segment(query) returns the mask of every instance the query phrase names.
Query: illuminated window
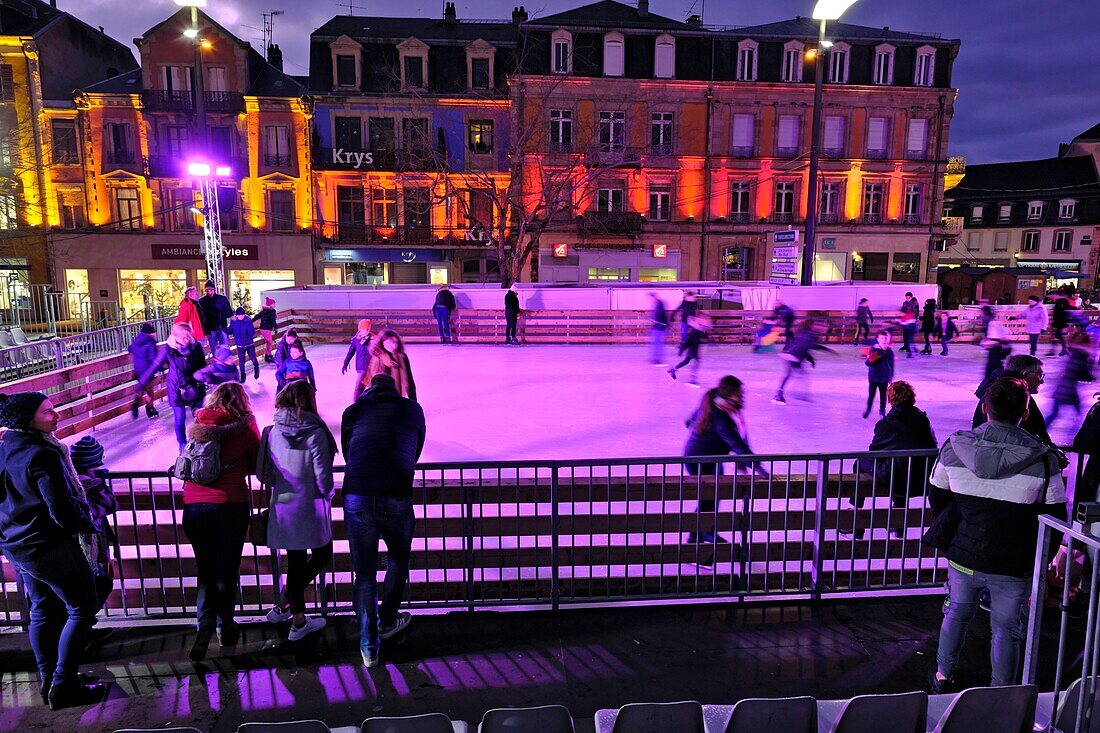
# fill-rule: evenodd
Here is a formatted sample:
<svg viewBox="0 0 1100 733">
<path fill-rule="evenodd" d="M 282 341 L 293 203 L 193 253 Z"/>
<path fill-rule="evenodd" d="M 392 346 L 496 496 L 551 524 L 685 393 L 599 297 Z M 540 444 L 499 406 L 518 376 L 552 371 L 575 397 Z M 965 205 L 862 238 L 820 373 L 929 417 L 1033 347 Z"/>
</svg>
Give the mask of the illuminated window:
<svg viewBox="0 0 1100 733">
<path fill-rule="evenodd" d="M 877 85 L 891 85 L 893 82 L 894 58 L 894 47 L 888 44 L 881 44 L 875 48 L 873 72 L 873 83 Z"/>
<path fill-rule="evenodd" d="M 756 81 L 757 75 L 758 44 L 754 41 L 750 40 L 743 40 L 738 43 L 738 60 L 736 76 L 738 81 Z"/>
<path fill-rule="evenodd" d="M 142 222 L 139 192 L 137 188 L 116 188 L 114 192 L 115 204 L 115 221 L 118 229 L 129 230 L 139 230 L 142 226 Z"/>
<path fill-rule="evenodd" d="M 485 154 L 493 152 L 493 121 L 489 120 L 471 120 L 468 124 L 468 148 L 471 153 Z"/>
<path fill-rule="evenodd" d="M 604 44 L 603 65 L 604 76 L 619 77 L 624 76 L 624 42 L 623 37 L 620 33 L 613 32 L 604 36 Z"/>
<path fill-rule="evenodd" d="M 376 227 L 395 227 L 397 223 L 397 198 L 396 189 L 386 188 L 373 188 L 371 196 L 372 204 L 372 224 Z"/>
<path fill-rule="evenodd" d="M 671 216 L 671 189 L 666 185 L 659 186 L 651 186 L 649 193 L 649 209 L 648 218 L 652 221 L 669 221 Z"/>
<path fill-rule="evenodd" d="M 630 268 L 621 268 L 599 267 L 601 268 L 590 267 L 588 270 L 588 280 L 595 280 L 629 281 L 631 277 Z"/>
<path fill-rule="evenodd" d="M 933 86 L 934 80 L 935 58 L 935 49 L 930 46 L 922 46 L 917 51 L 916 61 L 914 71 L 914 85 L 919 86 Z"/>
<path fill-rule="evenodd" d="M 783 53 L 782 76 L 782 80 L 786 82 L 800 82 L 802 79 L 802 72 L 804 64 L 804 45 L 796 41 L 792 41 L 785 44 Z"/>
</svg>

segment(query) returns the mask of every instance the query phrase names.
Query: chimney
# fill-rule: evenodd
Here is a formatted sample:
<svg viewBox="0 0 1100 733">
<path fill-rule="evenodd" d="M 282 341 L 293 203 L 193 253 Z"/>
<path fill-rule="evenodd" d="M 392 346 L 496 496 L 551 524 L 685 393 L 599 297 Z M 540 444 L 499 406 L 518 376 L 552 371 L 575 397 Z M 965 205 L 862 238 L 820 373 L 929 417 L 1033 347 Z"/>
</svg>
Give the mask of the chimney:
<svg viewBox="0 0 1100 733">
<path fill-rule="evenodd" d="M 648 18 L 649 12 L 649 0 L 638 0 L 638 16 L 643 19 Z"/>
<path fill-rule="evenodd" d="M 56 0 L 50 0 L 50 5 L 52 8 L 56 8 Z"/>
<path fill-rule="evenodd" d="M 283 54 L 278 44 L 270 44 L 267 49 L 267 61 L 281 72 L 283 69 Z"/>
<path fill-rule="evenodd" d="M 445 2 L 444 19 L 445 23 L 453 23 L 457 22 L 457 18 L 455 4 L 452 2 Z"/>
<path fill-rule="evenodd" d="M 686 20 L 686 25 L 700 27 L 702 26 L 702 21 L 701 16 L 697 14 L 694 14 L 689 16 Z"/>
<path fill-rule="evenodd" d="M 512 16 L 512 23 L 517 26 L 523 23 L 527 22 L 529 16 L 524 6 L 513 7 Z"/>
</svg>

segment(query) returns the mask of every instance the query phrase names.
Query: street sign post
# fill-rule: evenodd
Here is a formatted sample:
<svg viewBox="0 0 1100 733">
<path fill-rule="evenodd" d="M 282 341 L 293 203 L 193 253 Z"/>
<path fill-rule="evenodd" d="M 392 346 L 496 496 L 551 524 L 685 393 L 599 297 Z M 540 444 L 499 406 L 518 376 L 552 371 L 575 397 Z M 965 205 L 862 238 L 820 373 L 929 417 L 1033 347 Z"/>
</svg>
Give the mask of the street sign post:
<svg viewBox="0 0 1100 733">
<path fill-rule="evenodd" d="M 773 244 L 793 244 L 799 242 L 799 230 L 792 229 L 773 232 Z"/>
<path fill-rule="evenodd" d="M 798 258 L 800 254 L 801 247 L 797 246 L 777 246 L 773 248 L 773 261 Z"/>
</svg>

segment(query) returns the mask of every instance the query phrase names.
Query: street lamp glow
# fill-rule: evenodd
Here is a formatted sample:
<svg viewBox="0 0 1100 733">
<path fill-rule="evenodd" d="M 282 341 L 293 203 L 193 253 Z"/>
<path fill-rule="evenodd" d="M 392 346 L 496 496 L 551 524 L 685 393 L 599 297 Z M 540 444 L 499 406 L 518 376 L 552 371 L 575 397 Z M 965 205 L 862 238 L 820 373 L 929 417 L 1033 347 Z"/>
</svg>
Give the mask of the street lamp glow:
<svg viewBox="0 0 1100 733">
<path fill-rule="evenodd" d="M 192 28 L 188 28 L 183 31 L 183 37 L 194 40 L 193 39 L 197 38 L 199 32 L 198 29 Z"/>
<path fill-rule="evenodd" d="M 198 162 L 192 162 L 188 164 L 187 171 L 190 176 L 199 177 L 209 177 L 211 172 L 211 167 L 208 163 Z"/>
<path fill-rule="evenodd" d="M 199 44 L 202 49 L 208 49 L 212 48 L 212 42 L 207 39 L 201 39 Z"/>
<path fill-rule="evenodd" d="M 215 175 L 219 177 L 229 177 L 231 174 L 231 170 L 229 166 L 217 166 L 215 169 Z"/>
<path fill-rule="evenodd" d="M 818 0 L 814 8 L 812 17 L 816 20 L 838 20 L 844 12 L 854 4 L 858 0 Z"/>
<path fill-rule="evenodd" d="M 174 0 L 175 4 L 179 6 L 186 7 L 206 7 L 206 0 Z"/>
</svg>

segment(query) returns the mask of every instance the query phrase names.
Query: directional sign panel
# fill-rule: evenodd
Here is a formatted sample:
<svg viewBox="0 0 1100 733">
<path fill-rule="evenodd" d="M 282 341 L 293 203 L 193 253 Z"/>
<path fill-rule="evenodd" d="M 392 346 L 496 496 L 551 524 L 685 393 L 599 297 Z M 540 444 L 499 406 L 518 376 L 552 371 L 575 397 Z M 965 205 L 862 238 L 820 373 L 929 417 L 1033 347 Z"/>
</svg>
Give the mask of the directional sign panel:
<svg viewBox="0 0 1100 733">
<path fill-rule="evenodd" d="M 801 247 L 797 246 L 777 246 L 773 248 L 773 259 L 796 258 L 800 257 L 800 253 Z"/>
<path fill-rule="evenodd" d="M 794 275 L 798 273 L 800 263 L 796 262 L 773 262 L 771 268 L 772 274 L 783 274 Z"/>
<path fill-rule="evenodd" d="M 798 285 L 799 281 L 793 278 L 789 278 L 781 276 L 772 276 L 769 280 L 769 284 L 780 285 Z"/>
<path fill-rule="evenodd" d="M 799 242 L 799 231 L 792 229 L 790 230 L 786 230 L 773 232 L 773 243 L 778 244 L 786 243 L 789 244 Z"/>
</svg>

